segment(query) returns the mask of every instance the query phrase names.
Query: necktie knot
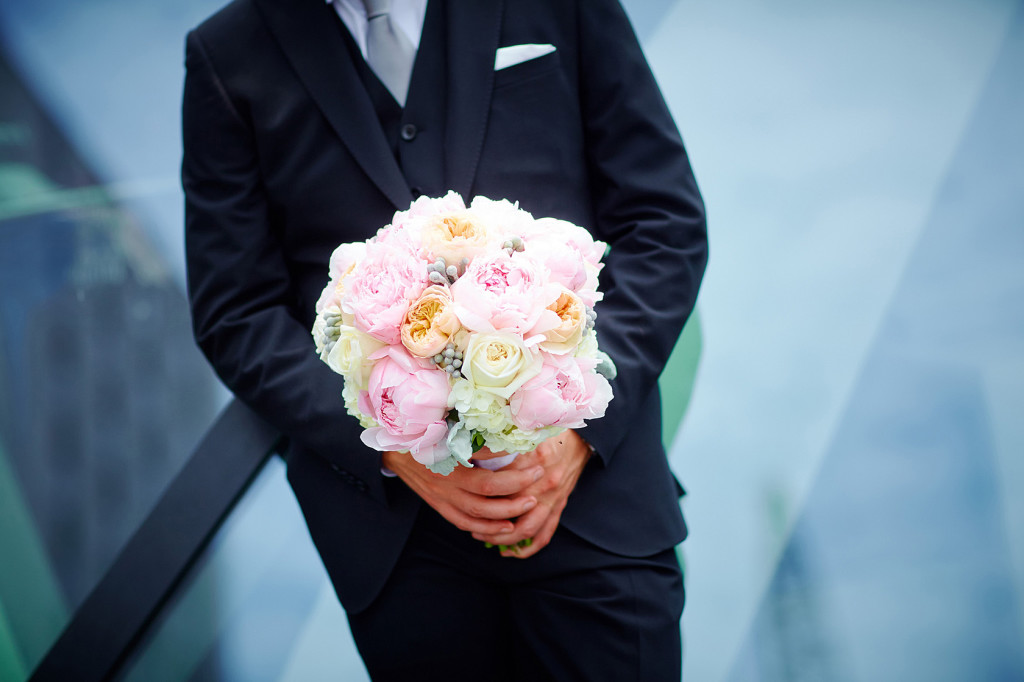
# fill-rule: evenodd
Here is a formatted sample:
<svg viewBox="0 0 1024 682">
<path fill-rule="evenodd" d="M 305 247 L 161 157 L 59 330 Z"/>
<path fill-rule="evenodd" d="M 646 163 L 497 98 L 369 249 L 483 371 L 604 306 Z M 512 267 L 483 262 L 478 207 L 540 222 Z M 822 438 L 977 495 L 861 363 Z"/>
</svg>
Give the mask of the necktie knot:
<svg viewBox="0 0 1024 682">
<path fill-rule="evenodd" d="M 365 6 L 368 21 L 390 14 L 391 6 L 391 0 L 363 0 L 364 8 Z"/>
</svg>

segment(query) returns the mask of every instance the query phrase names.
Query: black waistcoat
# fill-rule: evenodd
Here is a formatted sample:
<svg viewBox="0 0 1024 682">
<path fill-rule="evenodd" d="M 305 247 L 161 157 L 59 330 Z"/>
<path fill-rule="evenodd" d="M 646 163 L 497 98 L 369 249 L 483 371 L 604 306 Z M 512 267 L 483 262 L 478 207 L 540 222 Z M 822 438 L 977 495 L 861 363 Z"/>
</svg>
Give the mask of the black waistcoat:
<svg viewBox="0 0 1024 682">
<path fill-rule="evenodd" d="M 366 92 L 376 112 L 381 129 L 414 196 L 441 196 L 449 189 L 444 186 L 444 148 L 445 106 L 447 86 L 445 0 L 429 0 L 420 41 L 413 69 L 406 105 L 403 109 L 368 66 L 347 29 L 343 30 L 346 45 Z"/>
</svg>

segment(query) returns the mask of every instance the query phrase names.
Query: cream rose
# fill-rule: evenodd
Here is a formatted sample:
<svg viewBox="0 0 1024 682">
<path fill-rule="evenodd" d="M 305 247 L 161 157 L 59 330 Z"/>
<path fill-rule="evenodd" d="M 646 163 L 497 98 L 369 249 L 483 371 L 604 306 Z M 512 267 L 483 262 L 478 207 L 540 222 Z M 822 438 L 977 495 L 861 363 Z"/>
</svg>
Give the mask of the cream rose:
<svg viewBox="0 0 1024 682">
<path fill-rule="evenodd" d="M 373 363 L 367 360 L 368 356 L 382 348 L 385 344 L 351 326 L 342 325 L 337 328 L 339 333 L 337 340 L 326 357 L 326 362 L 332 370 L 346 377 L 346 380 L 354 380 L 360 388 L 365 387 Z"/>
<path fill-rule="evenodd" d="M 433 356 L 443 351 L 450 339 L 461 327 L 458 317 L 454 313 L 451 294 L 447 287 L 434 285 L 426 288 L 421 296 L 410 307 L 401 328 L 401 341 L 412 355 L 425 358 Z"/>
<path fill-rule="evenodd" d="M 421 236 L 423 246 L 429 260 L 443 258 L 448 265 L 456 265 L 464 258 L 472 259 L 487 249 L 493 237 L 485 222 L 468 210 L 444 212 L 429 218 L 422 227 Z"/>
<path fill-rule="evenodd" d="M 587 358 L 595 360 L 599 359 L 598 355 L 601 351 L 599 350 L 596 332 L 592 327 L 590 330 L 585 332 L 582 337 L 581 342 L 576 351 L 575 356 L 581 358 Z"/>
<path fill-rule="evenodd" d="M 367 429 L 381 426 L 369 415 L 364 413 L 360 410 L 358 401 L 360 395 L 365 389 L 365 385 L 362 387 L 357 386 L 354 382 L 346 380 L 343 385 L 342 396 L 348 414 L 356 418 L 362 428 Z"/>
<path fill-rule="evenodd" d="M 466 350 L 462 371 L 474 389 L 490 392 L 502 398 L 506 399 L 527 381 L 539 373 L 542 365 L 542 357 L 525 346 L 522 337 L 512 333 L 495 332 L 473 335 Z"/>
<path fill-rule="evenodd" d="M 582 340 L 586 326 L 586 309 L 580 297 L 568 289 L 564 289 L 557 300 L 547 308 L 554 311 L 560 320 L 558 326 L 545 332 L 545 340 L 540 343 L 540 347 L 547 352 L 560 355 L 572 352 L 577 348 Z"/>
</svg>

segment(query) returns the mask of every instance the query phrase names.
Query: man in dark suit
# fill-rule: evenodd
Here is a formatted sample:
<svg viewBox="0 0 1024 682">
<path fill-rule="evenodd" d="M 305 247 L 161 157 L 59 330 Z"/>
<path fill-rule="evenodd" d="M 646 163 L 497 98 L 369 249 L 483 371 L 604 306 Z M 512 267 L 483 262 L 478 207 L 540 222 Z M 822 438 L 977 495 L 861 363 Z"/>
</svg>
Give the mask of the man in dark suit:
<svg viewBox="0 0 1024 682">
<path fill-rule="evenodd" d="M 679 679 L 683 588 L 673 549 L 687 534 L 678 503 L 680 492 L 662 449 L 657 378 L 693 306 L 708 255 L 703 208 L 682 143 L 618 0 L 429 0 L 404 103 L 367 66 L 358 37 L 324 0 L 236 0 L 191 32 L 187 39 L 183 169 L 190 296 L 197 340 L 226 385 L 288 436 L 288 476 L 371 675 L 384 680 L 415 674 L 418 679 Z M 360 444 L 358 423 L 344 412 L 341 379 L 317 358 L 310 335 L 315 304 L 327 278 L 328 256 L 339 243 L 366 239 L 417 195 L 442 195 L 451 188 L 465 197 L 509 198 L 535 215 L 572 220 L 611 245 L 600 280 L 605 299 L 597 305 L 599 342 L 619 368 L 607 416 L 547 443 L 498 473 L 460 467 L 448 477 L 435 476 L 405 457 L 375 452 Z M 531 58 L 499 70 L 495 54 L 514 46 L 545 46 Z M 535 541 L 517 552 L 485 548 L 483 540 L 510 545 L 526 537 Z"/>
</svg>

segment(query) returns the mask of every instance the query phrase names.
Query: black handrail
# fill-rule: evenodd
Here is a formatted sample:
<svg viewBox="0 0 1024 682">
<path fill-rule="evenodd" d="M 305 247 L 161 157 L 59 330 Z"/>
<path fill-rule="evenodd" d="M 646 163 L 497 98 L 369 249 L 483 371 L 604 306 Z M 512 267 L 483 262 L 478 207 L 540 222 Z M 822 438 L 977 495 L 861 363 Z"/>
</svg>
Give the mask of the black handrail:
<svg viewBox="0 0 1024 682">
<path fill-rule="evenodd" d="M 112 565 L 81 606 L 30 677 L 31 682 L 96 682 L 112 679 L 119 670 L 278 445 L 281 434 L 236 399 L 228 405 Z"/>
</svg>

